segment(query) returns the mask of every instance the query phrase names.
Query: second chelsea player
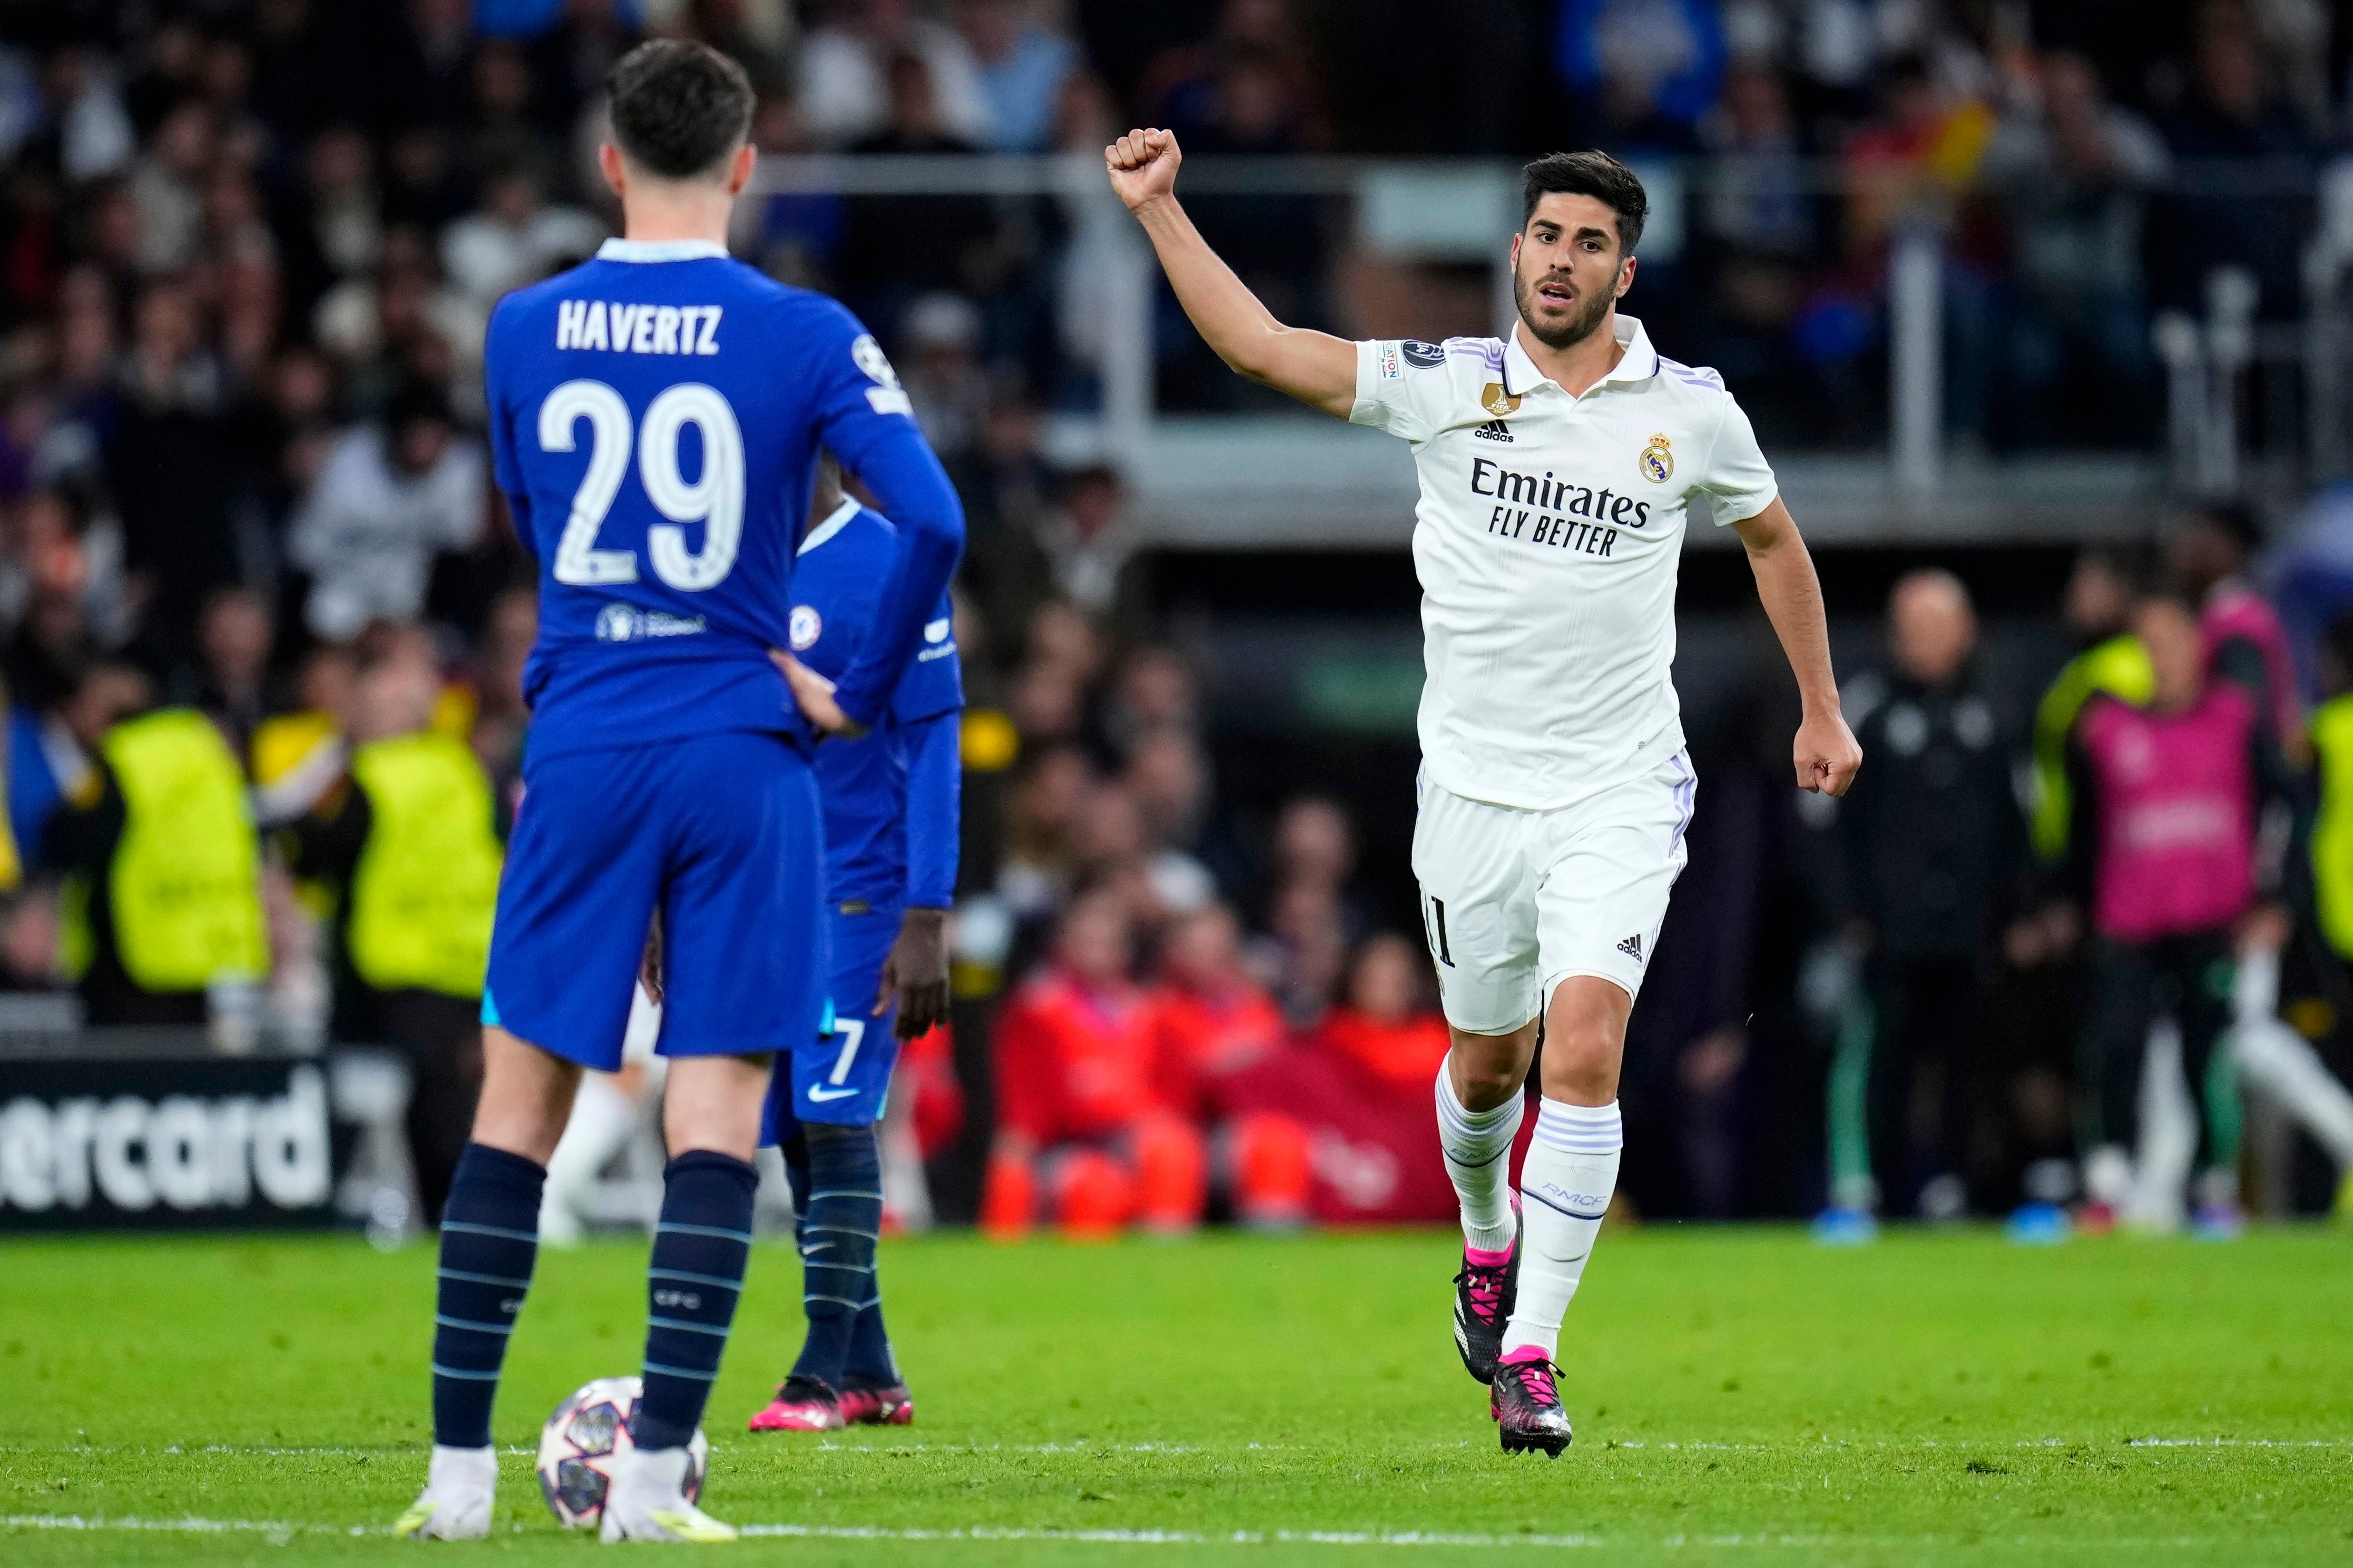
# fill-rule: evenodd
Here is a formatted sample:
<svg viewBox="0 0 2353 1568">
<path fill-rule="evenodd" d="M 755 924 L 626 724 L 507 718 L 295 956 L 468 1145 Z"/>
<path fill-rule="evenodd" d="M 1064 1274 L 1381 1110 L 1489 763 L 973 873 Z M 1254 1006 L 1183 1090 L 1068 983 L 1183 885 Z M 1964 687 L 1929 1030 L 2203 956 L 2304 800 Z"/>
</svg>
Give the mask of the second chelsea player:
<svg viewBox="0 0 2353 1568">
<path fill-rule="evenodd" d="M 950 597 L 943 591 L 923 629 L 922 644 L 872 734 L 820 746 L 814 760 L 824 811 L 832 960 L 830 1033 L 796 1046 L 772 1079 L 764 1142 L 782 1144 L 799 1222 L 807 1331 L 801 1354 L 772 1403 L 751 1419 L 752 1430 L 826 1430 L 855 1424 L 906 1425 L 913 1410 L 885 1332 L 874 1256 L 883 1210 L 876 1131 L 901 1042 L 917 1037 L 946 1017 L 948 974 L 944 926 L 957 872 L 961 674 Z M 873 638 L 884 585 L 901 552 L 899 531 L 881 515 L 843 494 L 835 463 L 822 461 L 796 574 L 789 632 L 792 654 L 820 677 L 843 677 Z"/>
<path fill-rule="evenodd" d="M 564 1129 L 583 1068 L 617 1068 L 639 958 L 657 913 L 664 933 L 665 1191 L 651 1252 L 642 1394 L 601 1513 L 605 1540 L 725 1541 L 736 1533 L 699 1509 L 690 1447 L 726 1344 L 751 1244 L 756 1147 L 774 1057 L 816 1032 L 828 980 L 819 806 L 809 758 L 814 728 L 849 735 L 881 719 L 914 659 L 962 547 L 962 511 L 885 357 L 847 310 L 729 259 L 723 242 L 733 201 L 750 177 L 752 90 L 741 67 L 702 44 L 656 40 L 624 56 L 607 78 L 611 134 L 598 159 L 623 207 L 626 234 L 585 265 L 504 298 L 491 324 L 484 367 L 496 479 L 539 563 L 539 635 L 523 678 L 533 716 L 522 803 L 501 882 L 484 1003 L 484 1089 L 444 1212 L 432 1363 L 435 1443 L 427 1488 L 396 1529 L 416 1538 L 481 1538 L 489 1532 L 498 1466 L 490 1419 L 504 1350 L 531 1282 L 545 1164 Z M 792 577 L 819 447 L 836 453 L 898 521 L 901 543 L 866 642 L 834 684 L 788 658 Z"/>
</svg>

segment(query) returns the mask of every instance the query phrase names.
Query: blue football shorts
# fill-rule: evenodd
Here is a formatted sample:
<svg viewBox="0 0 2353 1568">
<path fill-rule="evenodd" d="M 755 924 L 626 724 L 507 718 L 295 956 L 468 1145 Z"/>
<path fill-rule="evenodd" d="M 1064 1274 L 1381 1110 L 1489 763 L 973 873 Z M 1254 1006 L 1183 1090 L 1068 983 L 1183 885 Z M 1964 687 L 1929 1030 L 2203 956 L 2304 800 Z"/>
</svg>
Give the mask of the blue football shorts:
<svg viewBox="0 0 2353 1568">
<path fill-rule="evenodd" d="M 789 1064 L 780 1061 L 771 1085 L 762 1142 L 778 1143 L 789 1139 L 797 1121 L 849 1126 L 871 1125 L 881 1120 L 900 1046 L 893 1032 L 896 997 L 880 1017 L 871 1014 L 882 970 L 902 923 L 902 908 L 892 905 L 860 906 L 858 912 L 828 911 L 833 957 L 828 1027 L 791 1047 Z"/>
<path fill-rule="evenodd" d="M 808 761 L 788 738 L 771 732 L 726 731 L 655 744 L 526 759 L 523 794 L 501 879 L 482 1019 L 540 1048 L 600 1071 L 619 1068 L 632 989 L 654 911 L 663 918 L 665 1003 L 657 1052 L 669 1057 L 776 1053 L 809 1039 L 822 1020 L 830 964 L 818 797 Z"/>
</svg>

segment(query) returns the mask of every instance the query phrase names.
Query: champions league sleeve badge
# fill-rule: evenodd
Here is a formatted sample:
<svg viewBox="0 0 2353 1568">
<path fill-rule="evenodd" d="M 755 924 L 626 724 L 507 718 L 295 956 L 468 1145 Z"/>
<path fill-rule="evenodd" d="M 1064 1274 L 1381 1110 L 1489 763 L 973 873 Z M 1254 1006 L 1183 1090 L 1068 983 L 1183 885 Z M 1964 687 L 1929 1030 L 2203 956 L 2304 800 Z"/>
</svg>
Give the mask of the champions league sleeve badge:
<svg viewBox="0 0 2353 1568">
<path fill-rule="evenodd" d="M 1668 436 L 1655 433 L 1639 456 L 1638 465 L 1644 477 L 1653 483 L 1663 484 L 1672 477 L 1674 466 Z"/>
</svg>

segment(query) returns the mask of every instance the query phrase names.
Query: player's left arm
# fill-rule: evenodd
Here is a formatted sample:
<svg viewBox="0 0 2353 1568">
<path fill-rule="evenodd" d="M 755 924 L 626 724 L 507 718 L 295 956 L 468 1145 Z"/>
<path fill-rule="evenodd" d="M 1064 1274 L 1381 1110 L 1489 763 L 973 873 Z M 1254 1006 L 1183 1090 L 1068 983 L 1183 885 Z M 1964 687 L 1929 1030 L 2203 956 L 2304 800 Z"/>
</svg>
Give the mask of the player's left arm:
<svg viewBox="0 0 2353 1568">
<path fill-rule="evenodd" d="M 913 1040 L 947 1019 L 949 971 L 945 923 L 957 875 L 960 792 L 960 710 L 952 710 L 907 724 L 902 731 L 909 758 L 906 838 L 908 874 L 906 900 L 901 928 L 883 968 L 874 1010 L 878 1016 L 895 1000 L 899 1007 L 893 1031 L 902 1041 Z"/>
<path fill-rule="evenodd" d="M 839 733 L 871 728 L 888 706 L 923 643 L 923 629 L 954 575 L 964 547 L 965 523 L 960 499 L 914 422 L 906 395 L 875 342 L 847 310 L 838 308 L 818 361 L 820 441 L 870 491 L 898 530 L 900 545 L 878 600 L 875 620 L 853 663 L 810 717 L 821 729 Z M 808 710 L 805 681 L 793 679 L 795 693 Z"/>
<path fill-rule="evenodd" d="M 1785 503 L 1777 495 L 1762 510 L 1729 524 L 1743 542 L 1764 605 L 1799 687 L 1804 714 L 1792 748 L 1796 779 L 1801 790 L 1844 795 L 1862 763 L 1861 749 L 1843 718 L 1828 642 L 1826 614 L 1819 580 L 1808 549 Z"/>
</svg>

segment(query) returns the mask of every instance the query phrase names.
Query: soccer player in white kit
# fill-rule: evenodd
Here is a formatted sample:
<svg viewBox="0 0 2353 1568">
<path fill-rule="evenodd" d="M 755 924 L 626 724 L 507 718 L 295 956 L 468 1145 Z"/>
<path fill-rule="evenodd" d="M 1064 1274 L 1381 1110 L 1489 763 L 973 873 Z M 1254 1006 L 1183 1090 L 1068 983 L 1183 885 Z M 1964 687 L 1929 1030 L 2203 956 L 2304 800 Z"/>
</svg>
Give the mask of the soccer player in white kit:
<svg viewBox="0 0 2353 1568">
<path fill-rule="evenodd" d="M 1841 713 L 1815 569 L 1745 416 L 1715 372 L 1663 359 L 1616 302 L 1632 285 L 1647 197 L 1634 174 L 1602 153 L 1555 153 L 1526 166 L 1523 227 L 1511 249 L 1519 320 L 1509 340 L 1352 342 L 1282 325 L 1206 245 L 1173 195 L 1181 153 L 1171 132 L 1138 129 L 1105 149 L 1112 185 L 1146 230 L 1179 301 L 1202 336 L 1232 369 L 1334 416 L 1388 431 L 1412 444 L 1420 481 L 1413 549 L 1422 596 L 1427 671 L 1418 723 L 1423 759 L 1413 860 L 1452 1047 L 1434 1086 L 1441 1146 L 1460 1198 L 1466 1241 L 1455 1310 L 1457 1345 L 1472 1375 L 1488 1384 L 1504 1449 L 1558 1454 L 1572 1436 L 1556 1382 L 1559 1327 L 1614 1191 L 1622 1138 L 1616 1098 L 1627 1021 L 1680 868 L 1696 791 L 1671 678 L 1677 562 L 1694 495 L 1739 537 L 1804 701 L 1792 759 L 1799 788 L 1844 794 L 1862 754 Z M 1539 1121 L 1514 1194 L 1507 1165 L 1541 1032 Z"/>
</svg>

